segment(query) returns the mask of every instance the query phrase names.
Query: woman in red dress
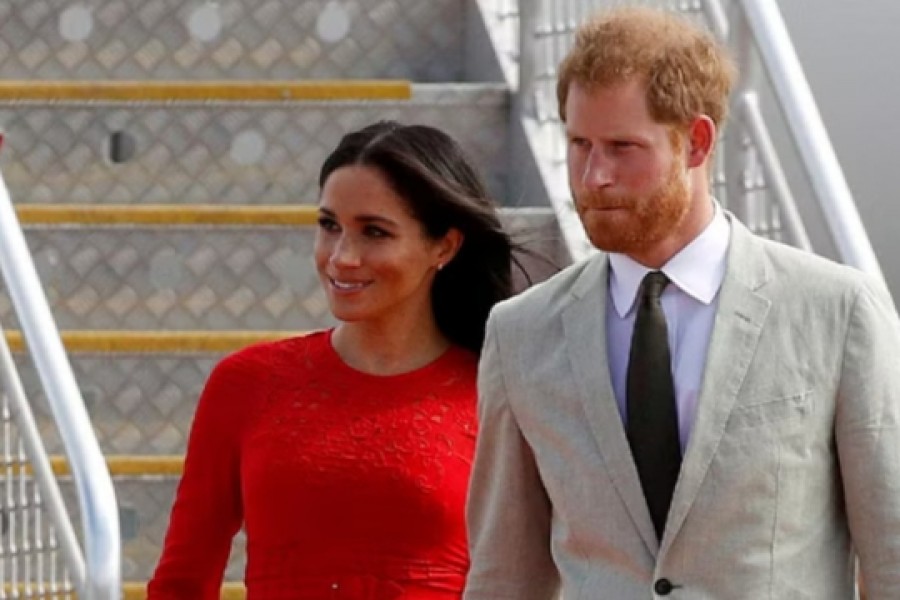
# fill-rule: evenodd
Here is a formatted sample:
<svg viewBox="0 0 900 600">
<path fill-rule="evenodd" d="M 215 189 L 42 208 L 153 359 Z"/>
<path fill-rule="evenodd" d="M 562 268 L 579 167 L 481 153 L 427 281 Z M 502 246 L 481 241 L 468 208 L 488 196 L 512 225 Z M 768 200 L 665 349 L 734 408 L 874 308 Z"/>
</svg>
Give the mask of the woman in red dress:
<svg viewBox="0 0 900 600">
<path fill-rule="evenodd" d="M 381 122 L 346 136 L 325 162 L 320 173 L 319 223 L 314 260 L 332 312 L 341 323 L 334 329 L 282 341 L 255 345 L 229 356 L 214 369 L 200 399 L 160 562 L 148 587 L 149 600 L 217 600 L 233 536 L 243 525 L 247 538 L 247 600 L 447 600 L 460 599 L 468 566 L 464 505 L 476 433 L 476 369 L 487 314 L 494 303 L 511 294 L 512 245 L 483 186 L 454 140 L 434 128 Z"/>
</svg>

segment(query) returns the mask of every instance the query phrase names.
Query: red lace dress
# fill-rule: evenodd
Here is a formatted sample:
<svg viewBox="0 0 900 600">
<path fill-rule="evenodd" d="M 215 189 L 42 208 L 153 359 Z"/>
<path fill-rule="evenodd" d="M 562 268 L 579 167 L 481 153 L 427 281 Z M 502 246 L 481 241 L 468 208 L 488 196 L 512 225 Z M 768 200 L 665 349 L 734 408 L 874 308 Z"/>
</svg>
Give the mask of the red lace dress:
<svg viewBox="0 0 900 600">
<path fill-rule="evenodd" d="M 460 598 L 468 565 L 463 506 L 475 443 L 476 356 L 455 346 L 431 364 L 410 373 L 384 377 L 365 374 L 348 367 L 332 349 L 329 331 L 298 338 L 253 346 L 228 357 L 215 368 L 200 399 L 190 437 L 184 473 L 178 489 L 160 562 L 148 587 L 148 599 L 217 600 L 232 537 L 244 523 L 248 558 L 245 580 L 249 600 L 309 599 L 402 600 L 447 600 Z"/>
</svg>

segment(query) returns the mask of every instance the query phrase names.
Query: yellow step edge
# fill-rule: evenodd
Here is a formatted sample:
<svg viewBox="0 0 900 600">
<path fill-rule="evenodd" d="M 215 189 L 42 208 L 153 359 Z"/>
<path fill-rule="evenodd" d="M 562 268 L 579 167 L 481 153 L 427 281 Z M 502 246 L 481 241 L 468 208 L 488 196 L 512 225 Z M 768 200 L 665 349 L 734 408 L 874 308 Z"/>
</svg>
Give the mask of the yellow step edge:
<svg viewBox="0 0 900 600">
<path fill-rule="evenodd" d="M 245 586 L 241 583 L 235 582 L 227 582 L 222 585 L 220 596 L 220 600 L 244 600 L 246 596 Z M 122 600 L 146 600 L 146 584 L 138 582 L 127 582 L 123 584 L 123 595 Z"/>
<path fill-rule="evenodd" d="M 225 102 L 321 100 L 409 100 L 413 94 L 411 82 L 403 80 L 350 80 L 259 81 L 169 81 L 163 82 L 141 81 L 51 81 L 7 80 L 0 81 L 0 101 L 124 101 L 137 102 L 220 101 Z"/>
<path fill-rule="evenodd" d="M 49 592 L 49 584 L 45 583 L 43 592 L 37 593 L 37 582 L 27 586 L 22 583 L 15 586 L 6 582 L 2 587 L 7 595 L 11 595 L 14 589 L 19 590 L 16 597 L 33 598 L 37 600 L 53 600 L 73 597 L 72 592 Z M 146 583 L 138 582 L 124 582 L 122 586 L 122 600 L 146 600 Z M 244 600 L 246 596 L 244 584 L 237 582 L 227 582 L 222 585 L 220 596 L 220 600 Z"/>
<path fill-rule="evenodd" d="M 105 459 L 112 477 L 159 476 L 180 477 L 183 471 L 184 456 L 180 455 L 106 455 Z M 50 463 L 55 476 L 66 476 L 71 474 L 67 459 L 63 456 L 49 456 Z M 0 477 L 7 474 L 17 475 L 23 471 L 27 474 L 31 474 L 33 469 L 31 463 L 11 463 L 0 468 Z"/>
<path fill-rule="evenodd" d="M 307 205 L 266 205 L 262 206 L 248 205 L 237 205 L 227 206 L 207 204 L 178 205 L 174 204 L 138 205 L 48 204 L 44 205 L 17 205 L 16 210 L 21 224 L 75 224 L 108 225 L 122 224 L 137 225 L 255 225 L 308 226 L 316 223 L 318 216 L 318 207 Z"/>
<path fill-rule="evenodd" d="M 105 459 L 111 474 L 114 477 L 143 476 L 181 476 L 183 469 L 184 455 L 106 455 Z M 51 456 L 50 460 L 54 475 L 63 476 L 71 474 L 67 460 L 64 456 Z M 16 472 L 15 464 L 11 469 Z M 31 470 L 29 465 L 27 471 Z"/>
<path fill-rule="evenodd" d="M 43 581 L 43 589 L 39 592 L 38 590 L 39 582 L 33 580 L 28 584 L 21 582 L 14 584 L 8 582 L 2 583 L 2 589 L 4 593 L 3 598 L 11 597 L 20 598 L 26 598 L 38 600 L 67 600 L 74 597 L 73 592 L 68 590 L 74 589 L 74 585 L 69 583 L 67 589 L 60 581 L 54 582 L 56 590 L 51 592 L 51 583 Z"/>
<path fill-rule="evenodd" d="M 61 336 L 65 349 L 72 353 L 136 353 L 203 352 L 218 353 L 232 351 L 259 342 L 276 340 L 303 334 L 305 332 L 277 331 L 89 331 L 73 331 L 62 331 Z M 5 334 L 8 345 L 13 352 L 20 352 L 24 350 L 24 340 L 20 331 L 9 331 Z"/>
</svg>

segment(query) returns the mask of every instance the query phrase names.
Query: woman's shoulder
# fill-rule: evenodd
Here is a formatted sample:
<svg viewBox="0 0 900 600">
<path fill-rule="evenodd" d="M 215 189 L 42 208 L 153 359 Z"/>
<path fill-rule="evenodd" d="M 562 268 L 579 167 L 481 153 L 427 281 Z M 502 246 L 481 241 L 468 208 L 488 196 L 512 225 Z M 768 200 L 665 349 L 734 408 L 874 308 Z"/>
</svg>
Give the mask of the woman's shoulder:
<svg viewBox="0 0 900 600">
<path fill-rule="evenodd" d="M 255 343 L 227 355 L 213 367 L 204 388 L 200 405 L 228 407 L 228 413 L 245 414 L 249 410 L 257 410 L 261 408 L 260 402 L 268 402 L 278 396 L 279 390 L 294 389 L 298 383 L 309 379 L 321 364 L 323 355 L 322 346 L 327 347 L 327 332 L 314 332 L 308 334 Z"/>
<path fill-rule="evenodd" d="M 223 358 L 216 367 L 215 371 L 232 373 L 268 371 L 284 369 L 295 369 L 300 365 L 314 363 L 326 352 L 329 344 L 329 330 L 319 330 L 299 335 L 254 343 L 231 353 Z"/>
<path fill-rule="evenodd" d="M 479 356 L 475 353 L 462 347 L 453 345 L 440 357 L 428 365 L 408 374 L 407 382 L 413 386 L 421 386 L 429 390 L 458 388 L 464 390 L 475 389 Z"/>
<path fill-rule="evenodd" d="M 445 356 L 446 360 L 445 365 L 450 368 L 474 374 L 477 373 L 479 359 L 479 355 L 471 350 L 467 349 L 463 347 L 454 345 L 447 352 Z"/>
</svg>

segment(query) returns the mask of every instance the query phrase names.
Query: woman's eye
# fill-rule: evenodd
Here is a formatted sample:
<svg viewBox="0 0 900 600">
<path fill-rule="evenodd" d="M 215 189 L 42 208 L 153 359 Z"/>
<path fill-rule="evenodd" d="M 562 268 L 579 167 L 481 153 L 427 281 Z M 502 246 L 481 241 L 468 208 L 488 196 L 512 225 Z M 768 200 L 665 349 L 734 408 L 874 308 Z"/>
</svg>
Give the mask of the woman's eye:
<svg viewBox="0 0 900 600">
<path fill-rule="evenodd" d="M 379 227 L 373 226 L 367 226 L 364 230 L 365 235 L 369 237 L 378 238 L 382 238 L 389 237 L 390 233 L 383 229 Z"/>
<path fill-rule="evenodd" d="M 319 228 L 325 231 L 331 232 L 338 231 L 339 227 L 337 223 L 332 219 L 327 217 L 320 217 L 318 220 L 318 224 Z"/>
</svg>

